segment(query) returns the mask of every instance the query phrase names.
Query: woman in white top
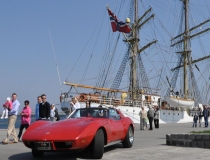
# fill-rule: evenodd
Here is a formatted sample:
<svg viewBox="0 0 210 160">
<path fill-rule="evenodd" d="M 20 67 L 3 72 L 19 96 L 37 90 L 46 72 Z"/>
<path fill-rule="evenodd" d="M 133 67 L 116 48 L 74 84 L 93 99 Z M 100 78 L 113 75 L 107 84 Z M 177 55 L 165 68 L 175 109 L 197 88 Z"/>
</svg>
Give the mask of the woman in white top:
<svg viewBox="0 0 210 160">
<path fill-rule="evenodd" d="M 80 108 L 80 104 L 76 97 L 74 98 L 72 98 L 72 102 L 70 102 L 71 110 L 74 111 L 76 109 Z"/>
<path fill-rule="evenodd" d="M 50 118 L 51 121 L 56 121 L 55 114 L 55 108 L 54 104 L 51 104 Z"/>
</svg>

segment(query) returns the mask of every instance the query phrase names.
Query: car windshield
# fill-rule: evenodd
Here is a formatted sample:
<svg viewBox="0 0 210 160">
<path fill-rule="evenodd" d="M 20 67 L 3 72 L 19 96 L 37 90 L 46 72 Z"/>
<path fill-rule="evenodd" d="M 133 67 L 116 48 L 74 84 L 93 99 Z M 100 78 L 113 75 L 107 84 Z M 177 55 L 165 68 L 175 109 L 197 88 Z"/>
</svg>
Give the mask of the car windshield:
<svg viewBox="0 0 210 160">
<path fill-rule="evenodd" d="M 71 114 L 69 118 L 74 118 L 87 117 L 102 118 L 108 118 L 108 109 L 104 108 L 80 108 L 82 109 L 77 109 Z"/>
</svg>

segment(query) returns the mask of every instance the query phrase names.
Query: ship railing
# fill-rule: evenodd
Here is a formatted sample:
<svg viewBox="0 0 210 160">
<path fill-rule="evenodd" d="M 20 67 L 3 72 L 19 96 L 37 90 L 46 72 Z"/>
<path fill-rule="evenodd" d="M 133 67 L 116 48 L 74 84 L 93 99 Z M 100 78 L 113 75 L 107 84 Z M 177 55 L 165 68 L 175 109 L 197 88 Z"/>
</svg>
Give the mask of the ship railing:
<svg viewBox="0 0 210 160">
<path fill-rule="evenodd" d="M 123 102 L 122 101 L 120 98 L 101 98 L 100 101 L 100 103 L 106 105 L 121 106 L 129 106 L 133 107 L 131 106 L 139 107 L 152 105 L 156 102 L 157 103 L 156 101 L 152 101 L 144 100 L 145 101 L 137 100 L 136 101 L 128 100 L 128 99 Z"/>
</svg>

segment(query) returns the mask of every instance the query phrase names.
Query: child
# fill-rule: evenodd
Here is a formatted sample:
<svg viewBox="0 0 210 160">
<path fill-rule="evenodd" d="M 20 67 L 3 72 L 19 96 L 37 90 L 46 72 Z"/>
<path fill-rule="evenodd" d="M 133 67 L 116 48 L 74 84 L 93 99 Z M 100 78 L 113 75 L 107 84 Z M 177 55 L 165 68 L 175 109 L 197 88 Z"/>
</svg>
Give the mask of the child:
<svg viewBox="0 0 210 160">
<path fill-rule="evenodd" d="M 8 109 L 10 111 L 12 108 L 12 103 L 10 99 L 10 98 L 9 96 L 6 100 L 6 101 L 3 105 L 4 109 L 2 113 L 1 119 L 3 119 L 4 117 L 5 114 L 5 118 L 9 118 L 8 117 Z"/>
<path fill-rule="evenodd" d="M 193 126 L 191 127 L 197 127 L 197 124 L 198 116 L 196 112 L 193 118 Z"/>
</svg>

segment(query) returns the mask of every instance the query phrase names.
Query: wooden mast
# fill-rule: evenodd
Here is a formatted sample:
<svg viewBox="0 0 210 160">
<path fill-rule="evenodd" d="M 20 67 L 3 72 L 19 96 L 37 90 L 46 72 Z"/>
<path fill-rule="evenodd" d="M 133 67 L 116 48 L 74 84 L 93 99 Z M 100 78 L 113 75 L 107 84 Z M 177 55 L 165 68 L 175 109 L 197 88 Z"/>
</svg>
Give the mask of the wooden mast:
<svg viewBox="0 0 210 160">
<path fill-rule="evenodd" d="M 65 82 L 67 81 L 63 82 L 66 86 L 67 85 L 74 87 L 77 87 L 91 89 L 100 90 L 112 92 L 129 93 L 126 91 L 120 90 L 116 90 L 107 88 L 103 88 L 92 86 L 87 85 L 77 84 L 69 82 Z"/>
<path fill-rule="evenodd" d="M 189 52 L 188 40 L 189 42 L 188 36 L 189 38 L 189 29 L 188 14 L 188 10 L 189 0 L 184 0 L 183 3 L 184 3 L 185 15 L 185 28 L 184 43 L 184 50 L 183 54 L 184 58 L 184 98 L 187 99 L 188 99 L 188 83 L 187 68 L 188 57 L 190 50 Z"/>
<path fill-rule="evenodd" d="M 133 100 L 137 99 L 137 78 L 136 59 L 138 51 L 138 44 L 139 40 L 138 29 L 138 0 L 134 0 L 134 15 L 135 13 L 134 22 L 133 33 L 134 37 L 132 38 L 134 38 L 131 44 L 132 45 L 130 55 L 131 53 L 131 60 L 130 77 L 130 85 L 129 89 L 130 87 L 131 97 L 129 97 Z"/>
</svg>

